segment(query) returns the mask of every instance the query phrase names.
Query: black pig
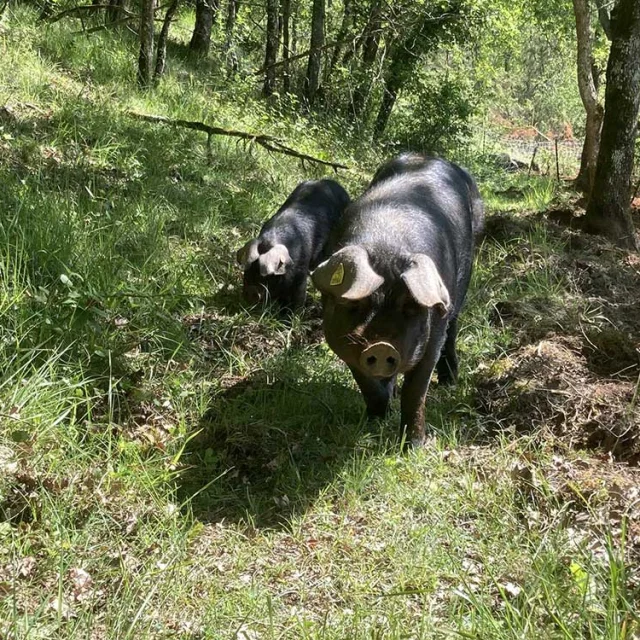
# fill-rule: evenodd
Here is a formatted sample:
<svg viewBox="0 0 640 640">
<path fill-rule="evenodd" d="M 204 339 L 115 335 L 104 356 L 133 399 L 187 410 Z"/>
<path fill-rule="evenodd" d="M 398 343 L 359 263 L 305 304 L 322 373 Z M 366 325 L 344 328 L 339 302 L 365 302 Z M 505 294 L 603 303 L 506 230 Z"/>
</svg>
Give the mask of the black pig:
<svg viewBox="0 0 640 640">
<path fill-rule="evenodd" d="M 328 345 L 349 367 L 362 392 L 370 416 L 382 416 L 386 413 L 398 373 L 405 374 L 401 395 L 401 429 L 411 444 L 420 445 L 425 439 L 424 406 L 432 371 L 437 368 L 439 383 L 455 383 L 458 367 L 455 346 L 458 318 L 470 280 L 475 240 L 482 230 L 484 215 L 482 202 L 475 182 L 465 170 L 444 160 L 415 154 L 403 154 L 379 169 L 367 191 L 347 208 L 336 230 L 331 256 L 313 271 L 312 280 L 323 294 L 324 330 Z"/>
<path fill-rule="evenodd" d="M 350 200 L 344 188 L 333 180 L 326 179 L 317 181 L 306 181 L 298 185 L 274 216 L 264 224 L 258 237 L 245 244 L 237 253 L 238 263 L 244 267 L 243 294 L 246 300 L 253 304 L 263 301 L 276 301 L 282 308 L 292 310 L 303 305 L 306 295 L 306 283 L 310 269 L 314 268 L 323 256 L 323 251 L 330 234 Z"/>
</svg>

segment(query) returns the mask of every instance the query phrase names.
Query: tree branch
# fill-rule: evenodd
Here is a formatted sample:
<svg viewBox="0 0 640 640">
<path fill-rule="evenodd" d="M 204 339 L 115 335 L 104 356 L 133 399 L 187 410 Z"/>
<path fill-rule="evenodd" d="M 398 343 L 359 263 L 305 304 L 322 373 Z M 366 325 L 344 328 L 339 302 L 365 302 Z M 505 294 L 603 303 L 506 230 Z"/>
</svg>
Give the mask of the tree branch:
<svg viewBox="0 0 640 640">
<path fill-rule="evenodd" d="M 268 70 L 279 67 L 293 61 L 303 58 L 308 57 L 312 51 L 322 51 L 337 45 L 338 44 L 343 44 L 350 41 L 350 38 L 342 41 L 334 41 L 317 48 L 307 50 L 301 53 L 279 61 L 271 65 L 261 67 L 261 68 L 254 72 L 254 75 L 263 75 Z"/>
<path fill-rule="evenodd" d="M 130 15 L 112 22 L 94 27 L 88 29 L 84 28 L 81 30 L 72 32 L 71 35 L 87 35 L 101 31 L 107 30 L 114 27 L 128 23 L 135 19 L 139 20 L 140 16 L 134 15 Z M 137 32 L 131 31 L 137 36 Z"/>
<path fill-rule="evenodd" d="M 81 16 L 84 14 L 88 14 L 105 9 L 111 8 L 111 5 L 105 4 L 97 4 L 95 5 L 80 5 L 60 12 L 50 17 L 47 21 L 52 24 L 62 19 L 67 16 L 77 14 Z M 126 15 L 131 16 L 133 15 L 125 9 L 124 11 Z"/>
<path fill-rule="evenodd" d="M 253 142 L 272 152 L 280 153 L 306 161 L 330 167 L 336 171 L 340 169 L 349 169 L 346 165 L 320 159 L 297 151 L 285 145 L 272 136 L 265 134 L 258 134 L 208 125 L 202 122 L 169 118 L 165 116 L 144 114 L 128 110 L 127 114 L 135 118 L 149 122 L 166 124 L 204 132 L 209 136 L 218 135 L 233 137 Z"/>
</svg>

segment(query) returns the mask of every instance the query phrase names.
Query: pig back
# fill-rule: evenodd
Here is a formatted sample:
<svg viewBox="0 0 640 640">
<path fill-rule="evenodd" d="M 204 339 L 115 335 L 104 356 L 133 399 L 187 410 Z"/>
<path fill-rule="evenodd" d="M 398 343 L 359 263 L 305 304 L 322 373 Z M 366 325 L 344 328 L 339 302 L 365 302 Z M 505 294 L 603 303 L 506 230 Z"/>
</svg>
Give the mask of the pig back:
<svg viewBox="0 0 640 640">
<path fill-rule="evenodd" d="M 444 160 L 427 158 L 420 168 L 414 161 L 407 170 L 395 166 L 393 171 L 384 172 L 384 167 L 375 175 L 383 177 L 374 181 L 364 194 L 347 208 L 337 234 L 336 250 L 351 244 L 367 246 L 373 268 L 382 275 L 389 277 L 389 263 L 398 263 L 397 258 L 417 253 L 426 254 L 433 260 L 454 301 L 454 311 L 459 311 L 470 277 L 475 235 L 481 226 L 482 206 L 475 182 L 466 171 Z"/>
<path fill-rule="evenodd" d="M 336 225 L 350 200 L 349 195 L 342 186 L 333 180 L 324 179 L 322 180 L 308 180 L 298 185 L 279 209 L 263 226 L 260 234 L 261 246 L 267 249 L 276 244 L 284 244 L 288 248 L 294 263 L 307 266 L 315 264 L 325 246 L 331 231 Z"/>
</svg>

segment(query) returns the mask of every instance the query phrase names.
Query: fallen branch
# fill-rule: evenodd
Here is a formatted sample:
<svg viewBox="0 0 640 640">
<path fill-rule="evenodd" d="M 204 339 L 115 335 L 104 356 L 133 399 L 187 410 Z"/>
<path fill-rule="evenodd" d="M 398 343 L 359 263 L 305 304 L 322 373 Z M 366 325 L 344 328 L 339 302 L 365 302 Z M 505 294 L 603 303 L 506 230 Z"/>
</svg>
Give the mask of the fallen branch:
<svg viewBox="0 0 640 640">
<path fill-rule="evenodd" d="M 338 169 L 349 169 L 346 165 L 320 159 L 297 151 L 285 145 L 275 138 L 266 134 L 256 134 L 248 132 L 229 129 L 208 125 L 202 122 L 174 119 L 159 115 L 151 115 L 128 111 L 128 115 L 148 122 L 165 124 L 201 131 L 207 134 L 210 142 L 211 135 L 219 135 L 233 137 L 256 143 L 271 152 L 276 152 L 310 162 L 331 167 L 336 173 Z"/>
</svg>

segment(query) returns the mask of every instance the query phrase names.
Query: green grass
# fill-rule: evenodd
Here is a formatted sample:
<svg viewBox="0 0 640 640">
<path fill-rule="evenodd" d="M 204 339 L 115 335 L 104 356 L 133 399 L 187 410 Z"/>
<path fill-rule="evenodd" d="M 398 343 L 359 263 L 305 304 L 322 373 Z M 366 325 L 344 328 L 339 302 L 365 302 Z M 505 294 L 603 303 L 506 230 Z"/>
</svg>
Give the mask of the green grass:
<svg viewBox="0 0 640 640">
<path fill-rule="evenodd" d="M 433 388 L 426 413 L 434 436 L 425 450 L 401 454 L 396 437 L 397 405 L 388 421 L 365 423 L 362 404 L 351 378 L 318 336 L 318 300 L 288 327 L 267 314 L 260 317 L 241 308 L 234 252 L 276 208 L 299 180 L 322 172 L 224 139 L 213 139 L 212 161 L 207 163 L 206 142 L 198 133 L 142 123 L 124 113 L 133 109 L 277 134 L 301 150 L 347 162 L 354 170 L 340 177 L 355 195 L 383 155 L 317 124 L 268 110 L 246 86 L 229 84 L 190 63 L 176 42 L 169 74 L 156 91 L 139 95 L 132 86 L 135 45 L 120 33 L 80 38 L 63 22 L 43 30 L 28 11 L 9 9 L 0 38 L 0 104 L 12 107 L 0 122 L 0 636 L 10 638 L 595 638 L 633 638 L 639 627 L 624 535 L 604 529 L 593 538 L 580 528 L 581 511 L 546 477 L 556 455 L 572 461 L 581 457 L 551 437 L 503 432 L 475 403 L 476 385 L 514 343 L 514 330 L 490 320 L 495 303 L 506 299 L 562 307 L 572 284 L 552 263 L 562 248 L 540 222 L 505 240 L 486 239 L 480 253 L 459 338 L 463 374 L 456 391 Z M 552 182 L 531 180 L 516 201 L 500 200 L 484 182 L 491 211 L 543 210 L 555 194 Z"/>
</svg>

